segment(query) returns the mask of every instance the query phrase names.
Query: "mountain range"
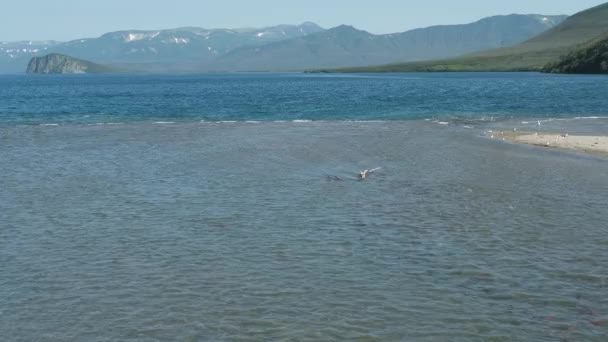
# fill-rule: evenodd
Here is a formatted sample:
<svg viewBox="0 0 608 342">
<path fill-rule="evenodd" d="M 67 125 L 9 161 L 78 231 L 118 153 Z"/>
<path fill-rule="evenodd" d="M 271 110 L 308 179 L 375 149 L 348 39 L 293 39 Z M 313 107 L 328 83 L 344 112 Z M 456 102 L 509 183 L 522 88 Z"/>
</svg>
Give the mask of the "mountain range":
<svg viewBox="0 0 608 342">
<path fill-rule="evenodd" d="M 325 30 L 312 22 L 299 25 L 283 25 L 257 29 L 219 29 L 185 28 L 151 31 L 131 30 L 108 33 L 96 38 L 80 39 L 68 42 L 0 42 L 0 73 L 10 73 L 23 72 L 32 57 L 52 53 L 62 54 L 121 69 L 145 72 L 203 72 L 226 71 L 279 71 L 371 65 L 395 62 L 445 58 L 478 51 L 516 45 L 548 30 L 564 21 L 567 16 L 523 15 L 515 14 L 485 18 L 471 24 L 434 26 L 393 34 L 376 35 L 345 25 Z"/>
<path fill-rule="evenodd" d="M 608 32 L 608 3 L 600 5 L 583 11 L 571 16 L 554 27 L 534 37 L 514 46 L 496 49 L 492 49 L 464 55 L 456 58 L 443 59 L 424 61 L 400 63 L 367 67 L 340 69 L 332 70 L 338 72 L 386 72 L 451 71 L 540 71 L 548 64 L 582 47 Z"/>
<path fill-rule="evenodd" d="M 219 69 L 230 70 L 299 70 L 306 69 L 372 65 L 400 61 L 412 61 L 450 57 L 481 50 L 516 45 L 549 29 L 565 20 L 567 16 L 515 15 L 489 17 L 470 24 L 435 26 L 394 34 L 376 35 L 345 25 L 314 34 L 257 47 L 247 47 L 234 50 L 221 58 L 218 62 Z"/>
<path fill-rule="evenodd" d="M 181 72 L 197 70 L 202 66 L 206 65 L 235 48 L 246 46 L 257 46 L 282 40 L 291 39 L 325 30 L 314 23 L 304 23 L 300 25 L 282 25 L 257 29 L 205 29 L 192 27 L 151 31 L 134 30 L 111 32 L 96 38 L 80 39 L 67 42 L 0 42 L 0 73 L 22 72 L 32 57 L 53 53 L 62 54 L 99 63 L 127 69 L 151 72 Z"/>
</svg>

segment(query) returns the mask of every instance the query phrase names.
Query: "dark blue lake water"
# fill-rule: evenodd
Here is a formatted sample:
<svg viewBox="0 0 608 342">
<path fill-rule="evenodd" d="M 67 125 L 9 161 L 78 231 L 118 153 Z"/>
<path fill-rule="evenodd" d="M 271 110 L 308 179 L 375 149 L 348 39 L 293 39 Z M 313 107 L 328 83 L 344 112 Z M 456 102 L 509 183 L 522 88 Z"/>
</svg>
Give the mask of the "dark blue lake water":
<svg viewBox="0 0 608 342">
<path fill-rule="evenodd" d="M 129 76 L 0 76 L 0 341 L 485 341 L 607 341 L 608 331 L 608 158 L 509 143 L 482 136 L 486 129 L 535 129 L 539 118 L 545 131 L 608 135 L 608 77 L 525 74 L 437 74 L 336 76 L 287 74 L 281 75 Z M 381 167 L 364 181 L 357 181 L 358 170 Z"/>
<path fill-rule="evenodd" d="M 522 116 L 559 117 L 568 116 L 608 115 L 608 106 L 605 98 L 608 93 L 608 76 L 561 76 L 530 73 L 440 73 L 433 74 L 312 75 L 302 74 L 249 74 L 177 76 L 126 75 L 106 76 L 83 75 L 71 76 L 0 76 L 0 123 L 36 124 L 41 123 L 85 123 L 157 120 L 163 121 L 204 120 L 214 121 L 233 120 L 346 120 L 413 119 L 436 117 L 466 117 L 480 118 Z"/>
</svg>

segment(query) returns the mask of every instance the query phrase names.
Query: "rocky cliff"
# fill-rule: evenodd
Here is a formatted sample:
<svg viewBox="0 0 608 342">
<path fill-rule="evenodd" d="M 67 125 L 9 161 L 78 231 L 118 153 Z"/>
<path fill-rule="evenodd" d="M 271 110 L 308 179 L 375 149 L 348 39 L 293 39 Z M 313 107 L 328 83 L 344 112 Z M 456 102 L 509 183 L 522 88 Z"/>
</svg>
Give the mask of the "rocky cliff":
<svg viewBox="0 0 608 342">
<path fill-rule="evenodd" d="M 116 71 L 109 67 L 82 60 L 65 55 L 57 54 L 50 54 L 42 57 L 33 57 L 29 63 L 26 72 L 32 74 L 75 74 L 98 73 L 111 73 Z"/>
</svg>

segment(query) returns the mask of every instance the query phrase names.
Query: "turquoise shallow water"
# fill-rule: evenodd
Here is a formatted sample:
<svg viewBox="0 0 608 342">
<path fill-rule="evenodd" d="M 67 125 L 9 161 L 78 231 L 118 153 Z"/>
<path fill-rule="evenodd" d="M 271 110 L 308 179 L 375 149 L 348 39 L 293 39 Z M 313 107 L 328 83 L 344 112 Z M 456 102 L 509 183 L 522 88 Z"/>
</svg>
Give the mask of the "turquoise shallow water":
<svg viewBox="0 0 608 342">
<path fill-rule="evenodd" d="M 0 332 L 3 341 L 338 341 L 605 341 L 608 335 L 608 225 L 608 159 L 583 154 L 516 145 L 482 137 L 483 130 L 534 127 L 538 117 L 544 130 L 586 134 L 608 133 L 608 119 L 599 118 L 607 100 L 591 96 L 578 110 L 557 96 L 554 104 L 569 115 L 539 111 L 534 116 L 496 105 L 495 114 L 458 115 L 453 112 L 433 115 L 421 120 L 364 121 L 352 120 L 294 121 L 312 117 L 280 116 L 274 102 L 298 109 L 298 105 L 251 95 L 241 108 L 225 98 L 226 113 L 258 103 L 261 112 L 285 122 L 262 121 L 255 113 L 232 122 L 197 115 L 174 118 L 161 108 L 194 108 L 192 96 L 180 106 L 167 102 L 151 116 L 130 114 L 146 106 L 145 95 L 131 95 L 130 105 L 113 106 L 123 100 L 110 96 L 100 104 L 98 92 L 120 92 L 123 85 L 94 85 L 96 77 L 20 78 L 20 82 L 42 82 L 46 93 L 52 88 L 64 101 L 42 96 L 3 116 L 0 132 Z M 501 78 L 497 75 L 442 79 L 461 94 L 477 82 L 511 84 L 506 93 L 524 93 L 515 88 L 513 78 L 551 83 L 560 78 L 525 74 Z M 241 76 L 258 85 L 266 82 L 352 82 L 370 82 L 350 77 L 331 79 L 291 75 Z M 376 108 L 361 99 L 361 108 L 334 94 L 332 99 L 369 119 L 382 117 L 385 106 Z M 322 100 L 308 105 L 321 113 L 337 110 L 321 90 L 300 85 L 298 94 L 316 93 Z M 459 103 L 469 112 L 475 103 L 493 104 L 492 97 L 471 97 L 472 104 L 459 98 L 445 99 L 437 103 Z M 574 77 L 568 80 L 591 92 L 593 81 L 601 85 L 604 78 Z M 353 179 L 359 169 L 382 167 L 364 183 Z M 361 84 L 370 95 L 406 99 L 399 92 L 387 93 Z M 177 82 L 201 84 L 197 76 L 162 76 Z M 66 114 L 40 103 L 64 103 Z M 170 90 L 168 85 L 150 82 L 156 93 Z M 64 86 L 61 82 L 91 83 L 88 87 Z M 540 108 L 530 97 L 521 103 Z M 290 89 L 287 85 L 270 93 L 281 94 Z M 87 90 L 94 94 L 95 101 L 81 95 Z M 19 96 L 8 97 L 10 102 L 19 103 Z M 386 87 L 396 86 L 380 76 Z"/>
</svg>

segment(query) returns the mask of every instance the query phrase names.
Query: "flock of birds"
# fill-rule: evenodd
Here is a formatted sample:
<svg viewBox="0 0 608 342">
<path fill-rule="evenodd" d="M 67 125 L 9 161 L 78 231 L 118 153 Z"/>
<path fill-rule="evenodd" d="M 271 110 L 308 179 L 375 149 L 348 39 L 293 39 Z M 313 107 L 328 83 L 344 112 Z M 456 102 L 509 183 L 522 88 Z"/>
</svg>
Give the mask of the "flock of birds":
<svg viewBox="0 0 608 342">
<path fill-rule="evenodd" d="M 536 124 L 536 132 L 534 133 L 537 137 L 538 136 L 541 125 L 541 121 L 539 119 Z M 567 132 L 556 137 L 556 141 L 561 138 L 567 138 L 569 135 Z M 489 130 L 491 131 L 487 132 L 491 134 L 490 136 L 493 140 L 495 137 L 493 131 Z M 551 142 L 547 141 L 544 145 L 545 147 L 549 147 L 551 144 Z M 513 132 L 515 133 L 517 132 L 517 128 L 513 128 Z M 501 132 L 501 135 L 504 135 L 504 132 Z M 504 137 L 503 140 L 505 140 Z"/>
</svg>

